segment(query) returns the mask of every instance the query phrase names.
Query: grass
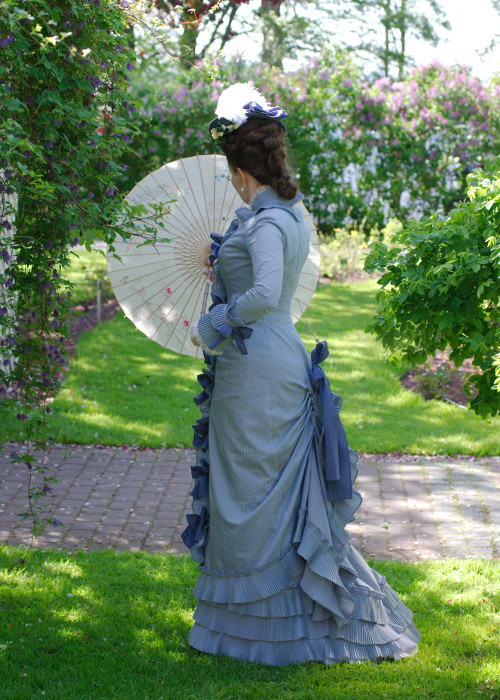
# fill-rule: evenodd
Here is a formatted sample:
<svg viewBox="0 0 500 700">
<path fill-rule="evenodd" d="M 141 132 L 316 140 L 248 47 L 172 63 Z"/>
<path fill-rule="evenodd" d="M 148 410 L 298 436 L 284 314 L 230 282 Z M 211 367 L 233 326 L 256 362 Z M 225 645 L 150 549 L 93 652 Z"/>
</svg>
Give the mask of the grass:
<svg viewBox="0 0 500 700">
<path fill-rule="evenodd" d="M 370 562 L 371 566 L 385 576 L 414 614 L 414 620 L 422 636 L 417 656 L 394 663 L 325 666 L 304 664 L 273 668 L 210 655 L 200 655 L 186 643 L 196 600 L 191 593 L 197 577 L 196 565 L 188 557 L 161 554 L 117 552 L 111 549 L 89 552 L 39 551 L 0 545 L 0 659 L 2 700 L 84 700 L 98 698 L 109 700 L 155 699 L 204 700 L 315 698 L 369 699 L 388 698 L 497 698 L 500 669 L 499 629 L 500 623 L 500 566 L 491 562 L 474 560 L 418 563 Z"/>
<path fill-rule="evenodd" d="M 344 402 L 341 414 L 350 446 L 358 452 L 407 452 L 417 454 L 470 454 L 486 456 L 500 454 L 500 417 L 481 419 L 472 412 L 438 400 L 427 401 L 401 385 L 398 372 L 380 358 L 382 348 L 373 337 L 363 332 L 375 312 L 375 281 L 351 285 L 334 284 L 319 287 L 308 313 L 308 318 L 319 337 L 328 341 L 330 356 L 323 364 L 333 391 L 342 395 Z M 52 433 L 56 441 L 68 443 L 96 443 L 110 445 L 136 445 L 153 447 L 190 446 L 192 442 L 192 425 L 201 414 L 192 399 L 200 390 L 195 378 L 203 366 L 202 362 L 164 349 L 135 329 L 130 321 L 122 314 L 83 335 L 78 344 L 78 356 L 72 361 L 65 388 L 53 403 Z M 19 439 L 20 424 L 15 418 L 15 412 L 3 414 L 0 440 Z M 306 325 L 301 321 L 298 328 L 309 350 L 313 348 L 314 342 Z"/>
<path fill-rule="evenodd" d="M 70 301 L 71 305 L 90 304 L 96 302 L 97 294 L 97 280 L 101 279 L 101 296 L 103 301 L 114 297 L 108 275 L 106 259 L 103 253 L 97 250 L 88 251 L 84 250 L 73 251 L 70 256 L 72 260 L 71 266 L 65 271 L 65 275 L 69 281 L 77 285 L 71 289 Z M 78 257 L 72 254 L 76 253 Z"/>
</svg>

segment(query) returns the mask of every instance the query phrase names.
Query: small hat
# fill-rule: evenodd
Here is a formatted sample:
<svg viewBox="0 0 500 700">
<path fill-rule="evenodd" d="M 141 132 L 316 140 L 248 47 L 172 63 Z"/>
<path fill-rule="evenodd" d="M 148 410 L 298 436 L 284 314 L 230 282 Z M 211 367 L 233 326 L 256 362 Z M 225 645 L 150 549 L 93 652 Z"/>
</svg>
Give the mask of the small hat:
<svg viewBox="0 0 500 700">
<path fill-rule="evenodd" d="M 286 128 L 281 120 L 288 116 L 284 109 L 280 107 L 271 107 L 252 82 L 244 83 L 235 83 L 221 93 L 217 104 L 216 113 L 217 117 L 208 125 L 211 138 L 217 141 L 223 139 L 229 134 L 247 122 L 249 118 L 258 118 L 276 121 L 286 132 Z"/>
</svg>

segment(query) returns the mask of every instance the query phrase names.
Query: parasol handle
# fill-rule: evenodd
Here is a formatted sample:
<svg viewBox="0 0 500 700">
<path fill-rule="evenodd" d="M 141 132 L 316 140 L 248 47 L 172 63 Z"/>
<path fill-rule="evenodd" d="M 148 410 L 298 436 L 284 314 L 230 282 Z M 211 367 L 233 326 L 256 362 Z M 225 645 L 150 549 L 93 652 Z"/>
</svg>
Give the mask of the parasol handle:
<svg viewBox="0 0 500 700">
<path fill-rule="evenodd" d="M 206 312 L 206 308 L 208 296 L 210 288 L 210 280 L 207 280 L 205 288 L 204 296 L 202 306 L 201 316 L 203 316 Z"/>
</svg>

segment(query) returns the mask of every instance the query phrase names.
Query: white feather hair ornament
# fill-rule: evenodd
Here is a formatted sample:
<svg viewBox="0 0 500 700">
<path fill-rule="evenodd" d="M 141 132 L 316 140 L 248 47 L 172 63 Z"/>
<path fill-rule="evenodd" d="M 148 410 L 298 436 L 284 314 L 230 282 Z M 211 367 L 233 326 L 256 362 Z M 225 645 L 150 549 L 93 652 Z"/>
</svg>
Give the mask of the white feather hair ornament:
<svg viewBox="0 0 500 700">
<path fill-rule="evenodd" d="M 251 102 L 255 102 L 268 111 L 270 106 L 265 97 L 261 94 L 252 81 L 245 83 L 237 83 L 232 85 L 223 91 L 219 97 L 215 113 L 220 118 L 224 118 L 235 124 L 239 127 L 247 121 L 248 117 L 242 106 Z"/>
</svg>

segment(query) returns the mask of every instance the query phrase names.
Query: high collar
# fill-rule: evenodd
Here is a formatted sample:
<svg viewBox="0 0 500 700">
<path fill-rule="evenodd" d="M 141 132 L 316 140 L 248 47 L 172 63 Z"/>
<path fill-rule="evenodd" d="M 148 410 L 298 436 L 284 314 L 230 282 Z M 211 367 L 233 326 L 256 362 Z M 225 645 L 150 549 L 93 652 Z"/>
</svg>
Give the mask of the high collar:
<svg viewBox="0 0 500 700">
<path fill-rule="evenodd" d="M 292 206 L 305 197 L 299 191 L 292 200 L 286 200 L 280 197 L 274 189 L 269 189 L 258 194 L 253 203 L 251 209 L 248 207 L 242 207 L 236 210 L 236 214 L 240 225 L 244 223 L 261 211 L 265 209 L 276 208 L 287 210 L 298 220 L 302 219 L 302 213 L 296 208 Z"/>
</svg>

